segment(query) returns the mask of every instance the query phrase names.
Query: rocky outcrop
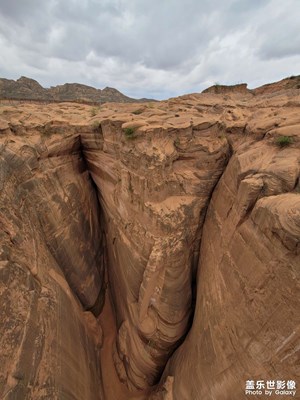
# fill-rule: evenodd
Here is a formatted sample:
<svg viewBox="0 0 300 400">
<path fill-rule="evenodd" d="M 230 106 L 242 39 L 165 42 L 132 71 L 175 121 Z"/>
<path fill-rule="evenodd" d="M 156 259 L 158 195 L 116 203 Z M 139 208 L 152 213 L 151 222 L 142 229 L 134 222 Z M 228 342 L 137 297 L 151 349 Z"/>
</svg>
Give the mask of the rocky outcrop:
<svg viewBox="0 0 300 400">
<path fill-rule="evenodd" d="M 251 91 L 247 89 L 247 84 L 245 83 L 233 85 L 223 85 L 216 83 L 215 85 L 208 88 L 202 91 L 202 93 L 222 94 L 231 93 L 239 93 L 244 94 L 251 93 Z"/>
<path fill-rule="evenodd" d="M 278 95 L 278 92 L 281 92 L 281 94 L 289 90 L 296 89 L 300 89 L 300 75 L 296 76 L 292 76 L 288 78 L 283 79 L 277 82 L 264 85 L 260 87 L 253 89 L 248 89 L 246 83 L 242 83 L 234 85 L 225 85 L 217 83 L 214 85 L 202 91 L 202 93 L 209 93 L 223 95 L 230 93 L 250 94 L 257 95 L 271 95 L 274 93 Z"/>
<path fill-rule="evenodd" d="M 52 98 L 57 101 L 67 101 L 82 100 L 88 102 L 104 103 L 107 102 L 114 102 L 127 103 L 139 101 L 124 95 L 116 89 L 107 87 L 102 90 L 91 87 L 86 85 L 74 83 L 65 83 L 67 84 L 60 85 L 46 89 L 47 93 Z"/>
<path fill-rule="evenodd" d="M 296 75 L 298 76 L 291 76 L 275 83 L 267 84 L 257 88 L 253 90 L 254 94 L 261 95 L 271 95 L 275 93 L 281 92 L 283 95 L 285 91 L 293 89 L 300 89 L 300 75 Z"/>
<path fill-rule="evenodd" d="M 77 101 L 101 103 L 110 102 L 114 102 L 127 103 L 141 101 L 150 101 L 147 99 L 143 99 L 137 100 L 124 95 L 116 89 L 107 87 L 102 90 L 86 85 L 74 83 L 68 83 L 48 88 L 43 88 L 37 81 L 23 76 L 15 81 L 7 79 L 0 78 L 0 99 L 12 99 L 29 100 L 52 101 L 60 102 L 61 101 Z"/>
<path fill-rule="evenodd" d="M 299 239 L 300 235 L 299 170 L 300 153 L 299 148 L 299 91 L 294 88 L 279 94 L 258 95 L 238 93 L 190 95 L 160 103 L 118 105 L 118 113 L 109 103 L 96 111 L 87 105 L 57 104 L 43 105 L 2 103 L 0 120 L 1 200 L 1 279 L 0 294 L 3 305 L 1 319 L 1 397 L 9 399 L 61 398 L 88 399 L 240 399 L 244 397 L 245 381 L 249 379 L 297 379 L 296 354 L 298 339 L 298 301 L 295 295 L 299 281 Z"/>
</svg>

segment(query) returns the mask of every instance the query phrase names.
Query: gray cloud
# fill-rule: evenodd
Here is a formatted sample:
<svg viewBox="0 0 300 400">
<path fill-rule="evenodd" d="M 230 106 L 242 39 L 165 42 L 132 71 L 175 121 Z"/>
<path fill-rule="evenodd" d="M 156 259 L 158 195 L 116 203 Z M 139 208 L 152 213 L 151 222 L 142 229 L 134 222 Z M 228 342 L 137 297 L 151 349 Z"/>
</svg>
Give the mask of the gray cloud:
<svg viewBox="0 0 300 400">
<path fill-rule="evenodd" d="M 283 7 L 282 2 L 276 1 L 272 2 L 276 9 L 269 7 L 267 11 L 268 18 L 262 21 L 257 30 L 257 36 L 259 37 L 260 43 L 258 49 L 258 53 L 261 58 L 265 60 L 277 58 L 279 59 L 291 56 L 299 56 L 300 52 L 300 32 L 299 28 L 300 12 L 300 3 L 292 0 L 286 0 Z"/>
<path fill-rule="evenodd" d="M 43 2 L 36 0 L 0 0 L 0 43 L 2 56 L 0 60 L 0 76 L 15 78 L 26 75 L 38 80 L 45 86 L 75 81 L 99 87 L 113 86 L 129 95 L 140 97 L 151 96 L 162 98 L 200 90 L 217 81 L 227 84 L 245 81 L 254 86 L 300 72 L 299 28 L 300 9 L 298 0 L 287 0 L 284 4 L 278 0 L 187 0 L 101 0 L 50 0 Z"/>
</svg>

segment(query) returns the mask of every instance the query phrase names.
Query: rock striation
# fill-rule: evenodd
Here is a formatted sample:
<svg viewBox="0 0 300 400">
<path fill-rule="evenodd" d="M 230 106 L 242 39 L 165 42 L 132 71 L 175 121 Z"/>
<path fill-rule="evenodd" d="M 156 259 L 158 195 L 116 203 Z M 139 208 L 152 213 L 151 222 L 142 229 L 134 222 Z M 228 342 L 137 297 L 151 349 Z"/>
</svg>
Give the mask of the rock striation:
<svg viewBox="0 0 300 400">
<path fill-rule="evenodd" d="M 184 96 L 164 102 L 133 104 L 106 104 L 95 111 L 91 106 L 82 104 L 14 104 L 2 101 L 0 105 L 0 296 L 2 305 L 0 323 L 0 397 L 4 399 L 166 399 L 170 400 L 225 399 L 239 400 L 245 397 L 245 380 L 298 379 L 297 348 L 299 341 L 299 300 L 295 295 L 299 286 L 300 246 L 300 196 L 299 175 L 300 153 L 300 92 L 296 84 L 284 89 L 278 83 L 254 94 L 244 88 Z"/>
<path fill-rule="evenodd" d="M 101 329 L 92 313 L 99 314 L 103 300 L 103 240 L 98 201 L 82 159 L 78 139 L 65 137 L 64 143 L 47 147 L 37 139 L 39 132 L 32 129 L 29 134 L 6 136 L 1 131 L 0 160 L 1 179 L 0 183 L 1 197 L 0 219 L 1 235 L 0 270 L 1 283 L 0 287 L 1 307 L 0 327 L 1 333 L 0 345 L 1 349 L 0 398 L 7 399 L 62 398 L 79 398 L 98 399 L 100 390 L 100 376 L 99 354 L 101 342 Z"/>
</svg>

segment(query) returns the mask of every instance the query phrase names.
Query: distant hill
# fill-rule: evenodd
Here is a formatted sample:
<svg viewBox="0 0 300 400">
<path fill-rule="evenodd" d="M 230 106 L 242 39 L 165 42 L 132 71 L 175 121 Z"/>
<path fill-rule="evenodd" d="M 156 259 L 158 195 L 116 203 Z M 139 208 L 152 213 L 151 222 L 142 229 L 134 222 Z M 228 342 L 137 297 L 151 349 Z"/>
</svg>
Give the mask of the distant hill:
<svg viewBox="0 0 300 400">
<path fill-rule="evenodd" d="M 23 76 L 16 80 L 0 78 L 0 99 L 32 100 L 53 101 L 73 101 L 96 102 L 102 103 L 107 102 L 119 102 L 124 103 L 149 101 L 149 99 L 134 99 L 124 95 L 116 89 L 108 87 L 102 90 L 86 85 L 75 83 L 68 83 L 48 88 L 44 88 L 35 80 Z"/>
<path fill-rule="evenodd" d="M 254 89 L 248 89 L 246 83 L 244 83 L 233 85 L 228 85 L 216 84 L 202 91 L 202 93 L 222 94 L 235 93 L 246 94 L 246 93 L 255 95 L 268 94 L 277 93 L 275 92 L 289 90 L 300 89 L 300 75 L 296 76 L 292 76 L 283 79 L 279 81 L 267 84 Z"/>
</svg>

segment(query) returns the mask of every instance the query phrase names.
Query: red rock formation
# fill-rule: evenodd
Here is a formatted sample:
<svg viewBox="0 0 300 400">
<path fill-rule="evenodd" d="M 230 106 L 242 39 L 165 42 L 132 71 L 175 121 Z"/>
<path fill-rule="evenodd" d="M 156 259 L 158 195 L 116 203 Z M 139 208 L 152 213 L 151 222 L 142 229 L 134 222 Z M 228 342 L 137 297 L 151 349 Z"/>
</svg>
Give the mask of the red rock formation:
<svg viewBox="0 0 300 400">
<path fill-rule="evenodd" d="M 94 317 L 83 310 L 91 310 L 98 315 L 103 299 L 103 264 L 101 223 L 97 198 L 80 154 L 78 137 L 71 135 L 58 145 L 47 145 L 40 139 L 40 133 L 34 129 L 30 129 L 28 137 L 25 130 L 20 131 L 20 135 L 2 136 L 0 161 L 1 183 L 0 232 L 1 236 L 0 269 L 1 282 L 0 287 L 1 306 L 0 327 L 1 333 L 0 346 L 1 350 L 0 395 L 1 399 L 73 398 L 101 399 L 101 379 L 99 361 L 99 354 L 101 342 L 101 329 Z M 94 329 L 87 328 L 94 325 Z"/>
<path fill-rule="evenodd" d="M 173 399 L 227 398 L 239 400 L 245 397 L 245 383 L 247 379 L 263 380 L 274 379 L 296 379 L 296 343 L 299 339 L 299 303 L 296 298 L 300 260 L 299 246 L 300 228 L 300 194 L 295 190 L 299 173 L 299 149 L 291 148 L 279 152 L 267 145 L 259 142 L 241 149 L 233 156 L 214 193 L 207 213 L 200 253 L 197 293 L 198 297 L 192 329 L 183 345 L 172 358 L 164 375 L 174 376 Z M 195 373 L 191 376 L 189 372 L 191 367 Z"/>
<path fill-rule="evenodd" d="M 298 341 L 299 301 L 295 296 L 299 279 L 299 242 L 300 232 L 299 171 L 300 101 L 299 90 L 292 88 L 279 93 L 268 88 L 268 93 L 229 92 L 217 95 L 212 93 L 185 96 L 165 102 L 136 105 L 109 104 L 94 112 L 89 106 L 69 104 L 58 105 L 2 104 L 0 126 L 0 220 L 1 248 L 0 252 L 1 342 L 0 392 L 3 399 L 27 398 L 122 399 L 243 399 L 246 379 L 297 379 L 296 350 Z M 102 310 L 107 285 L 113 308 L 107 302 Z"/>
<path fill-rule="evenodd" d="M 229 147 L 226 141 L 209 135 L 216 128 L 201 124 L 179 130 L 174 129 L 169 132 L 162 128 L 149 132 L 140 130 L 139 136 L 134 140 L 127 140 L 122 129 L 122 121 L 104 121 L 101 125 L 101 133 L 97 133 L 98 143 L 88 134 L 82 136 L 83 153 L 93 180 L 99 191 L 99 197 L 105 219 L 105 229 L 108 253 L 108 274 L 114 302 L 119 331 L 115 355 L 116 364 L 121 379 L 128 382 L 130 387 L 147 388 L 155 383 L 171 352 L 186 332 L 191 314 L 192 293 L 191 289 L 205 212 L 211 192 L 224 168 L 228 158 Z"/>
</svg>

